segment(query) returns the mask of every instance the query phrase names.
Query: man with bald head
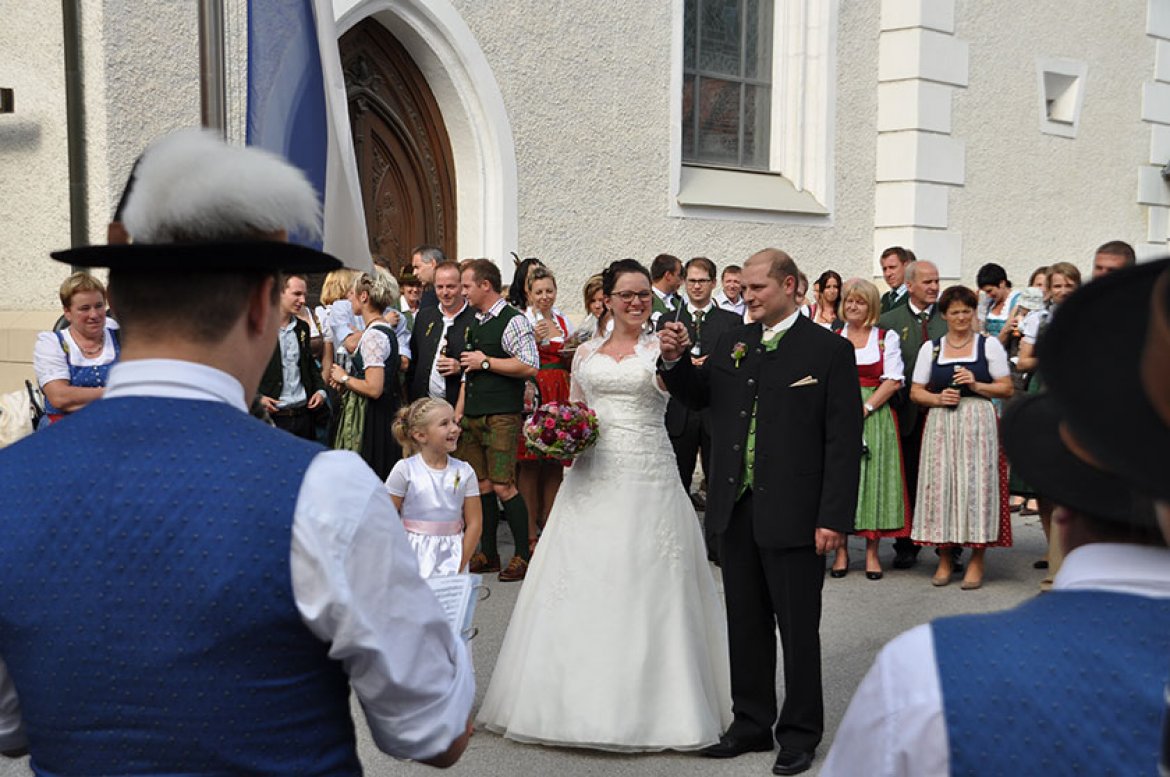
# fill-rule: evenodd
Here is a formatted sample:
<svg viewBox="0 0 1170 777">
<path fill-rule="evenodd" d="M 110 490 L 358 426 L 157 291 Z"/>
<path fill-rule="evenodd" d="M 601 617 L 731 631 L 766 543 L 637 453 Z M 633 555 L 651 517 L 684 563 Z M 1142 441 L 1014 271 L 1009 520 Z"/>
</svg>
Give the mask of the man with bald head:
<svg viewBox="0 0 1170 777">
<path fill-rule="evenodd" d="M 900 304 L 882 315 L 877 326 L 883 329 L 896 331 L 901 340 L 905 371 L 903 385 L 898 395 L 897 413 L 901 435 L 907 491 L 912 505 L 917 488 L 921 442 L 925 416 L 909 398 L 909 391 L 919 350 L 924 342 L 942 337 L 947 331 L 945 322 L 937 313 L 935 306 L 939 293 L 939 272 L 932 262 L 918 260 L 905 264 L 904 279 L 907 289 L 905 304 Z M 905 569 L 915 564 L 918 548 L 907 538 L 898 538 L 895 542 L 894 568 Z"/>
</svg>

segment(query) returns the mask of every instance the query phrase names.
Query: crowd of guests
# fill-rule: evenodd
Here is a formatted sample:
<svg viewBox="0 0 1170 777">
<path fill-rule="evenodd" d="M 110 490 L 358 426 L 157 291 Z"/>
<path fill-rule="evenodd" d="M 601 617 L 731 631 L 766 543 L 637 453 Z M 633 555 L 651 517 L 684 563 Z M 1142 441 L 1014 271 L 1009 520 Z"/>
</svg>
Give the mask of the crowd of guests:
<svg viewBox="0 0 1170 777">
<path fill-rule="evenodd" d="M 747 613 L 731 662 L 735 719 L 703 755 L 724 758 L 779 748 L 772 773 L 795 774 L 811 768 L 823 726 L 822 706 L 798 699 L 798 686 L 819 685 L 820 552 L 835 551 L 848 524 L 867 539 L 866 571 L 877 580 L 876 542 L 893 535 L 902 559 L 922 544 L 939 548 L 938 585 L 957 570 L 954 546 L 972 546 L 965 587 L 981 584 L 983 549 L 1006 543 L 1007 490 L 1037 497 L 1068 553 L 1053 592 L 1008 611 L 943 618 L 907 631 L 882 650 L 852 699 L 822 774 L 1148 773 L 1157 759 L 1170 635 L 1170 490 L 1164 453 L 1170 438 L 1170 258 L 1137 266 L 1125 243 L 1101 245 L 1085 290 L 1075 266 L 1060 263 L 1036 272 L 1017 296 L 1001 267 L 982 267 L 977 289 L 939 287 L 937 268 L 896 247 L 881 258 L 889 291 L 824 273 L 811 286 L 786 255 L 772 248 L 748 259 L 740 283 L 706 259 L 655 258 L 653 278 L 637 263 L 583 289 L 589 316 L 577 331 L 556 307 L 556 280 L 531 259 L 505 295 L 498 267 L 484 259 L 455 264 L 425 246 L 412 257 L 414 279 L 342 270 L 334 257 L 285 241 L 290 231 L 313 230 L 319 215 L 313 185 L 272 154 L 229 147 L 211 133 L 187 130 L 157 140 L 141 160 L 142 188 L 126 209 L 126 232 L 137 241 L 53 253 L 65 265 L 107 268 L 123 327 L 107 316 L 107 289 L 92 276 L 76 272 L 61 286 L 62 321 L 36 342 L 35 365 L 53 423 L 92 404 L 89 410 L 0 452 L 0 754 L 55 773 L 359 774 L 351 693 L 357 696 L 376 747 L 396 757 L 445 768 L 458 760 L 471 736 L 475 683 L 470 656 L 421 576 L 499 564 L 494 535 L 504 516 L 518 551 L 501 575 L 523 574 L 531 514 L 517 485 L 518 427 L 526 408 L 564 389 L 564 367 L 581 338 L 614 333 L 604 344 L 636 353 L 651 302 L 662 334 L 645 365 L 649 427 L 666 408 L 662 384 L 694 400 L 709 377 L 723 374 L 712 406 L 721 461 L 744 448 L 736 518 L 714 508 L 734 496 L 715 479 L 710 516 L 722 516 L 729 612 Z M 648 656 L 673 687 L 689 681 L 658 652 L 623 632 L 600 669 L 565 673 L 560 639 L 541 652 L 557 683 L 537 683 L 522 706 L 541 722 L 574 711 L 598 674 L 625 664 L 638 674 L 596 712 L 569 716 L 578 740 L 598 718 L 625 716 L 635 724 L 691 715 L 704 703 L 671 704 L 666 715 L 641 704 Z M 828 406 L 838 418 L 832 455 L 849 488 L 827 489 L 833 523 L 785 548 L 758 543 L 752 493 L 794 488 L 797 467 L 764 467 L 765 451 L 830 436 Z M 746 395 L 760 364 L 798 338 L 834 358 L 815 375 L 843 389 L 819 411 L 787 419 L 797 441 L 757 438 L 785 385 L 813 398 L 814 374 Z M 816 659 L 785 675 L 785 708 L 776 709 L 773 617 L 812 594 L 818 606 L 780 624 L 787 665 L 795 633 Z M 742 320 L 743 282 L 762 325 L 732 330 L 757 345 L 703 351 L 713 328 Z M 757 585 L 764 556 L 797 556 L 810 574 L 770 591 Z M 31 488 L 64 450 L 86 450 L 85 466 L 55 469 L 54 488 Z M 332 272 L 316 316 L 305 312 L 308 283 L 296 272 Z M 515 691 L 533 664 L 522 654 L 492 685 Z M 556 560 L 560 507 L 541 551 Z M 997 426 L 1018 477 L 1008 486 Z M 1161 773 L 1170 773 L 1170 730 L 1162 735 Z M 243 415 L 251 398 L 254 412 L 286 432 L 267 429 Z M 686 633 L 668 643 L 690 664 Z M 702 416 L 679 427 L 698 436 L 702 461 Z M 585 692 L 558 694 L 559 681 L 572 677 Z M 803 322 L 792 303 L 794 284 L 807 305 Z M 558 637 L 578 634 L 580 619 L 570 617 Z M 660 749 L 636 730 L 634 750 Z M 669 607 L 654 597 L 639 620 Z M 325 451 L 298 436 L 352 449 Z M 807 500 L 801 518 L 820 517 Z"/>
<path fill-rule="evenodd" d="M 589 278 L 581 292 L 585 314 L 577 324 L 559 305 L 557 276 L 537 258 L 517 259 L 511 284 L 504 286 L 497 266 L 483 259 L 452 263 L 436 246 L 421 245 L 412 252 L 410 270 L 396 276 L 379 256 L 372 273 L 340 268 L 324 277 L 317 306 L 309 309 L 307 276 L 288 273 L 280 294 L 280 340 L 264 373 L 252 412 L 294 435 L 360 454 L 400 502 L 425 573 L 498 572 L 504 581 L 522 580 L 560 486 L 563 464 L 526 449 L 520 424 L 541 403 L 568 401 L 572 358 L 578 344 L 613 329 L 599 274 Z M 1042 392 L 1036 344 L 1054 310 L 1082 284 L 1079 269 L 1067 261 L 1037 268 L 1017 291 L 1002 266 L 990 262 L 978 270 L 975 290 L 957 284 L 940 292 L 938 267 L 895 245 L 880 256 L 884 294 L 871 281 L 824 270 L 811 285 L 802 273 L 797 291 L 803 315 L 850 341 L 854 349 L 865 421 L 855 534 L 865 539 L 864 572 L 868 580 L 882 580 L 881 538 L 894 540 L 894 568 L 910 568 L 923 545 L 937 548 L 933 586 L 947 586 L 959 572 L 966 591 L 982 586 L 986 548 L 1011 546 L 1011 512 L 1037 513 L 1048 536 L 1053 503 L 1008 469 L 997 428 L 1004 401 L 1016 394 Z M 62 321 L 35 343 L 34 363 L 50 423 L 102 396 L 106 376 L 119 354 L 118 323 L 108 315 L 105 287 L 88 273 L 77 272 L 61 285 Z M 660 254 L 650 263 L 655 328 L 676 320 L 688 328 L 693 363 L 701 366 L 721 333 L 747 319 L 741 266 Z M 704 508 L 705 476 L 710 469 L 711 419 L 672 398 L 664 418 L 683 483 L 697 510 Z M 1100 246 L 1094 257 L 1093 278 L 1134 263 L 1133 248 L 1117 240 Z M 501 516 L 511 528 L 516 554 L 502 566 L 496 537 Z M 1061 562 L 1059 546 L 1034 564 L 1047 572 L 1041 586 L 1048 589 Z M 843 578 L 851 571 L 848 547 L 840 547 L 831 562 L 830 577 Z M 719 562 L 716 539 L 708 534 L 708 558 Z M 446 492 L 467 494 L 467 505 Z M 962 548 L 971 550 L 964 572 Z"/>
</svg>

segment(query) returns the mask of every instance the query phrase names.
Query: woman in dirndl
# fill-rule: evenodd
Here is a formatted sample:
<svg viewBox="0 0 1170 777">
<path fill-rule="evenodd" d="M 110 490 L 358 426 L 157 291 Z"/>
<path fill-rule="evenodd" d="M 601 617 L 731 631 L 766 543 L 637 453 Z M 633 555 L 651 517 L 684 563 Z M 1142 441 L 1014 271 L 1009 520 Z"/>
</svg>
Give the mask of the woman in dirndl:
<svg viewBox="0 0 1170 777">
<path fill-rule="evenodd" d="M 333 442 L 333 448 L 358 452 L 380 479 L 385 480 L 401 456 L 401 449 L 394 437 L 391 428 L 400 404 L 397 379 L 400 363 L 397 338 L 392 328 L 383 321 L 384 312 L 392 301 L 392 289 L 380 273 L 364 273 L 355 281 L 352 297 L 354 309 L 366 323 L 348 371 L 336 363 L 330 366 L 330 382 L 342 393 Z"/>
<path fill-rule="evenodd" d="M 866 578 L 874 581 L 882 579 L 883 573 L 878 553 L 880 539 L 910 536 L 910 515 L 902 466 L 902 457 L 897 419 L 889 403 L 901 387 L 904 370 L 899 337 L 895 331 L 879 329 L 876 325 L 880 312 L 880 297 L 875 284 L 863 279 L 852 279 L 845 284 L 842 298 L 845 324 L 840 333 L 854 345 L 864 417 L 860 482 L 854 532 L 866 539 Z M 843 578 L 848 572 L 848 549 L 844 544 L 837 552 L 830 577 Z"/>
<path fill-rule="evenodd" d="M 940 587 L 948 584 L 955 568 L 950 546 L 963 545 L 974 550 L 961 586 L 965 590 L 979 589 L 982 585 L 986 548 L 1011 546 L 1007 467 L 999 441 L 997 417 L 991 399 L 1008 399 L 1013 393 L 1008 355 L 997 339 L 976 332 L 978 297 L 969 287 L 953 286 L 944 291 L 936 304 L 949 329 L 942 338 L 922 344 L 912 381 L 911 400 L 928 409 L 924 432 L 912 538 L 916 543 L 939 546 L 939 564 L 931 583 Z"/>
<path fill-rule="evenodd" d="M 533 265 L 526 275 L 528 308 L 525 313 L 534 329 L 540 360 L 540 369 L 535 379 L 540 404 L 569 401 L 569 370 L 572 356 L 564 347 L 573 334 L 572 323 L 555 308 L 557 293 L 556 280 L 552 272 L 542 265 Z M 538 538 L 538 531 L 544 527 L 561 484 L 564 466 L 561 462 L 528 452 L 522 432 L 518 444 L 518 486 L 528 506 L 529 534 L 530 551 L 535 548 Z"/>
<path fill-rule="evenodd" d="M 105 285 L 87 272 L 77 272 L 69 276 L 60 287 L 59 295 L 63 308 L 63 317 L 69 323 L 66 328 L 39 334 L 33 350 L 33 368 L 45 399 L 45 414 L 50 424 L 102 397 L 111 367 L 120 356 L 120 345 L 116 327 L 108 317 Z"/>
</svg>

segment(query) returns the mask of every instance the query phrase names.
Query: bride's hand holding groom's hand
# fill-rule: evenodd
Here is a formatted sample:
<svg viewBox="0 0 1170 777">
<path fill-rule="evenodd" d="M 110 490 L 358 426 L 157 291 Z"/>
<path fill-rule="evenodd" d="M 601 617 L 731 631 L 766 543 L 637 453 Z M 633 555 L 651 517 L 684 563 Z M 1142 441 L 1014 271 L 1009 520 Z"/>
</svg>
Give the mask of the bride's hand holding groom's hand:
<svg viewBox="0 0 1170 777">
<path fill-rule="evenodd" d="M 658 333 L 660 341 L 660 357 L 667 362 L 674 362 L 680 359 L 689 350 L 691 343 L 685 325 L 680 322 L 667 322 Z"/>
</svg>

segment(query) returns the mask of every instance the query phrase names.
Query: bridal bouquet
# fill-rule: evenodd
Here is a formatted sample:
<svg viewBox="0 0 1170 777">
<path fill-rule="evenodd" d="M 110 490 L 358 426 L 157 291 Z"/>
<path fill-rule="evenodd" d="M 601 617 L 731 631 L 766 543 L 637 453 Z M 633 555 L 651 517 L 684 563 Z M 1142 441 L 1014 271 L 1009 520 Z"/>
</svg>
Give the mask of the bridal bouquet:
<svg viewBox="0 0 1170 777">
<path fill-rule="evenodd" d="M 570 464 L 575 457 L 596 443 L 599 436 L 597 414 L 582 402 L 553 402 L 539 406 L 524 424 L 523 432 L 527 448 L 537 455 Z"/>
</svg>

